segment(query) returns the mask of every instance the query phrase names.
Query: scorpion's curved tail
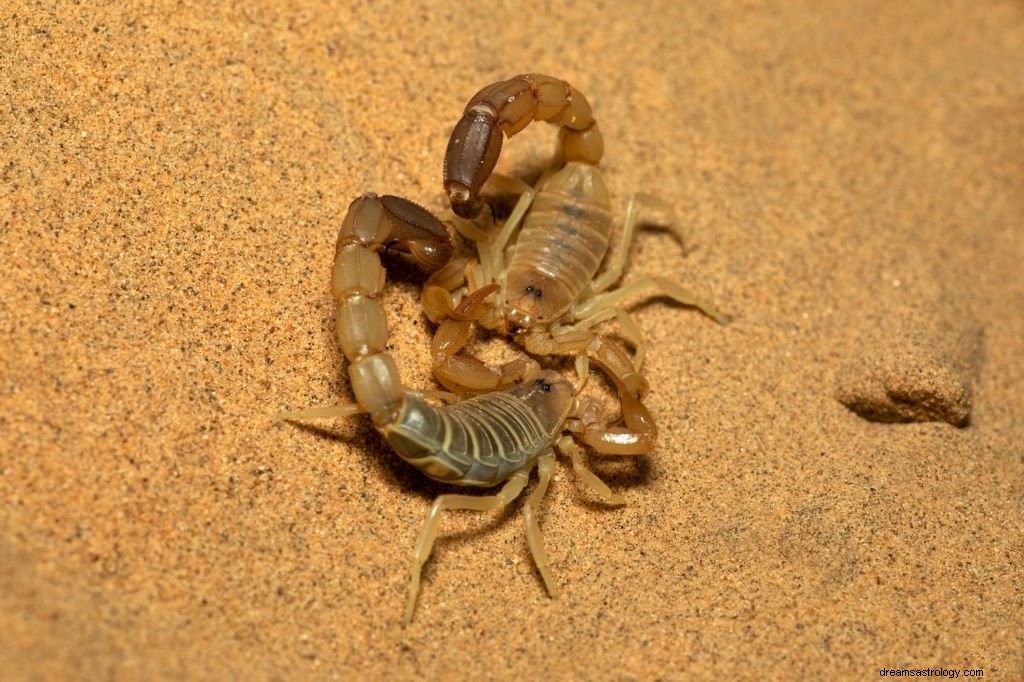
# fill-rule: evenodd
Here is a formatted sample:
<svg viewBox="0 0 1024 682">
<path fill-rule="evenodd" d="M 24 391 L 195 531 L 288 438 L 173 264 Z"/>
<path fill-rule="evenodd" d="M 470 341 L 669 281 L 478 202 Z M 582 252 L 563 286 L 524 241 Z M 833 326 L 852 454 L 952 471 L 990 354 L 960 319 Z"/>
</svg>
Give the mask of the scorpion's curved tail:
<svg viewBox="0 0 1024 682">
<path fill-rule="evenodd" d="M 443 224 L 427 211 L 415 204 L 399 197 L 367 193 L 356 199 L 350 206 L 340 230 L 332 274 L 332 291 L 336 307 L 336 337 L 348 363 L 350 382 L 359 407 L 368 414 L 379 429 L 395 422 L 405 394 L 396 365 L 390 353 L 385 350 L 388 337 L 387 321 L 378 297 L 385 284 L 385 272 L 378 253 L 382 248 L 407 253 L 418 265 L 431 272 L 449 262 L 453 251 L 450 237 Z"/>
<path fill-rule="evenodd" d="M 482 212 L 483 204 L 478 193 L 495 167 L 502 145 L 502 133 L 510 137 L 522 130 L 533 120 L 547 121 L 560 126 L 560 144 L 565 160 L 597 164 L 603 153 L 603 140 L 586 98 L 566 81 L 540 74 L 523 74 L 487 86 L 471 98 L 449 140 L 444 163 L 444 186 L 454 212 L 462 218 L 474 218 Z"/>
</svg>

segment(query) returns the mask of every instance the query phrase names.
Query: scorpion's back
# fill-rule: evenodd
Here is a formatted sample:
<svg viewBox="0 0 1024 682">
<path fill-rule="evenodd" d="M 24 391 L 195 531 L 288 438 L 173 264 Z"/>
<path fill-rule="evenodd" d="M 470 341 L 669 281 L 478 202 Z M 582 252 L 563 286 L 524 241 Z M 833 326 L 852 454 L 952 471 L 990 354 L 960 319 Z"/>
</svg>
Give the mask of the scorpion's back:
<svg viewBox="0 0 1024 682">
<path fill-rule="evenodd" d="M 573 388 L 567 380 L 553 372 L 543 372 L 540 378 L 509 390 L 485 394 L 450 405 L 442 410 L 432 407 L 414 394 L 406 393 L 401 414 L 396 422 L 382 431 L 400 456 L 436 480 L 461 485 L 488 487 L 506 480 L 514 472 L 533 465 L 539 456 L 549 449 L 572 404 Z"/>
<path fill-rule="evenodd" d="M 600 171 L 589 165 L 572 162 L 550 177 L 536 196 L 519 235 L 506 279 L 505 296 L 509 306 L 530 314 L 539 321 L 554 321 L 564 314 L 595 275 L 608 249 L 611 226 L 610 199 Z"/>
</svg>

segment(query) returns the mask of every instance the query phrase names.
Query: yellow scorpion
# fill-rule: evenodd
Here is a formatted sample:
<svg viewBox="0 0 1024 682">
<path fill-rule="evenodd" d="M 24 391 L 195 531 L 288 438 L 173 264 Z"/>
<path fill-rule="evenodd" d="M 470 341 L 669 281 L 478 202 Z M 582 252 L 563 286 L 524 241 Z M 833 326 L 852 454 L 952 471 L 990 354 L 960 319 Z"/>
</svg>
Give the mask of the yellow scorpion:
<svg viewBox="0 0 1024 682">
<path fill-rule="evenodd" d="M 434 340 L 434 370 L 439 381 L 453 392 L 492 391 L 516 383 L 524 365 L 520 360 L 495 370 L 461 351 L 468 338 L 463 314 L 456 313 L 455 301 L 468 293 L 497 292 L 497 300 L 475 301 L 474 316 L 483 326 L 510 337 L 535 356 L 560 354 L 576 356 L 578 372 L 582 375 L 591 359 L 636 398 L 648 386 L 639 371 L 645 356 L 641 330 L 622 306 L 627 299 L 648 291 L 697 308 L 721 324 L 728 318 L 692 293 L 666 278 L 645 276 L 619 289 L 612 288 L 622 275 L 628 251 L 643 209 L 652 209 L 669 218 L 667 225 L 682 241 L 682 232 L 668 203 L 650 196 L 636 193 L 628 203 L 618 244 L 603 272 L 597 274 L 608 253 L 613 223 L 609 193 L 596 165 L 603 153 L 603 140 L 586 98 L 567 82 L 540 74 L 525 74 L 488 85 L 470 99 L 449 140 L 444 167 L 444 186 L 454 212 L 465 219 L 479 216 L 486 205 L 479 192 L 488 180 L 499 189 L 521 194 L 517 204 L 496 235 L 471 224 L 456 224 L 462 233 L 477 243 L 478 260 L 455 259 L 430 278 L 422 296 L 426 313 L 441 325 Z M 491 175 L 501 149 L 503 133 L 511 138 L 535 119 L 559 125 L 560 154 L 565 166 L 545 174 L 535 189 L 511 179 Z M 655 435 L 653 421 L 642 432 L 620 427 L 595 430 L 584 442 L 595 447 L 625 454 L 643 454 L 653 447 Z M 617 317 L 626 337 L 638 349 L 632 360 L 619 343 L 592 330 L 595 325 Z"/>
</svg>

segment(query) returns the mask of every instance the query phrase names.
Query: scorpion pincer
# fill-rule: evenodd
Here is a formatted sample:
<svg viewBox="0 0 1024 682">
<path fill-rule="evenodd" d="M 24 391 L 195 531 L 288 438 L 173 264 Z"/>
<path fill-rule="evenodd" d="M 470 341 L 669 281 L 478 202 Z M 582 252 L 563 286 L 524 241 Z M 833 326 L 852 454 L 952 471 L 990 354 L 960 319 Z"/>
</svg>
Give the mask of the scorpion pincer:
<svg viewBox="0 0 1024 682">
<path fill-rule="evenodd" d="M 471 98 L 449 141 L 444 164 L 444 186 L 454 212 L 462 218 L 476 218 L 487 204 L 479 193 L 488 180 L 502 189 L 521 194 L 514 210 L 496 233 L 465 223 L 459 230 L 477 243 L 478 260 L 455 259 L 431 277 L 423 295 L 424 310 L 440 326 L 435 339 L 434 365 L 436 378 L 452 391 L 488 391 L 514 383 L 522 364 L 494 369 L 461 351 L 468 337 L 464 317 L 455 313 L 455 301 L 469 293 L 490 289 L 498 292 L 497 301 L 475 301 L 473 317 L 483 326 L 510 337 L 535 356 L 575 355 L 580 373 L 594 360 L 636 403 L 648 385 L 640 372 L 644 354 L 642 332 L 623 306 L 628 298 L 651 292 L 698 309 L 721 324 L 728 318 L 686 289 L 666 278 L 646 276 L 616 290 L 642 209 L 652 209 L 669 218 L 666 224 L 682 241 L 682 233 L 670 204 L 640 193 L 629 201 L 618 243 L 603 272 L 598 273 L 609 252 L 613 224 L 609 193 L 597 165 L 603 153 L 603 140 L 586 98 L 565 81 L 539 74 L 524 74 L 487 86 Z M 544 174 L 536 189 L 492 173 L 501 149 L 503 133 L 511 138 L 534 119 L 560 125 L 560 157 L 565 166 Z M 610 448 L 623 455 L 649 452 L 654 442 L 653 420 L 645 416 L 646 432 L 628 428 L 592 429 L 585 443 L 603 450 Z M 633 359 L 618 341 L 593 331 L 594 326 L 613 317 L 618 319 L 625 336 L 637 349 Z"/>
<path fill-rule="evenodd" d="M 582 464 L 580 449 L 564 431 L 585 431 L 577 415 L 592 408 L 578 399 L 573 384 L 556 372 L 536 369 L 515 386 L 436 407 L 423 394 L 403 388 L 395 361 L 386 349 L 388 329 L 384 311 L 377 299 L 386 281 L 379 251 L 405 253 L 426 270 L 436 270 L 451 257 L 452 247 L 446 228 L 426 210 L 404 199 L 368 193 L 355 200 L 350 206 L 339 233 L 332 275 L 332 290 L 336 308 L 336 338 L 348 362 L 348 373 L 357 404 L 328 406 L 285 413 L 281 417 L 294 420 L 368 414 L 377 430 L 400 457 L 436 481 L 462 486 L 489 487 L 504 483 L 495 494 L 481 496 L 444 494 L 435 498 L 416 543 L 403 621 L 411 622 L 420 585 L 420 573 L 437 536 L 441 513 L 446 509 L 493 510 L 509 504 L 526 488 L 531 470 L 537 466 L 539 481 L 523 505 L 528 546 L 550 596 L 558 596 L 537 520 L 538 507 L 552 477 L 555 447 L 570 457 L 576 476 L 607 502 L 619 504 L 624 501 Z M 468 296 L 453 313 L 471 318 L 481 296 Z"/>
</svg>

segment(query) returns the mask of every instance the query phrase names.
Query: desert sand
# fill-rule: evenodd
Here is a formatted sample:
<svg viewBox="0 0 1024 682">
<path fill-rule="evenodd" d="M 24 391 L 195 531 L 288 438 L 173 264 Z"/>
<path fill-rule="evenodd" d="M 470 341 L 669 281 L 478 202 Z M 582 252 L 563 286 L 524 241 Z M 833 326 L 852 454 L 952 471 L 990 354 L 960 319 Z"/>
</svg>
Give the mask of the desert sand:
<svg viewBox="0 0 1024 682">
<path fill-rule="evenodd" d="M 0 676 L 7 680 L 278 679 L 875 679 L 881 669 L 983 670 L 986 679 L 1024 679 L 1024 360 L 1024 7 L 1016 2 L 649 3 L 630 7 L 430 2 L 367 6 L 299 0 L 211 9 L 204 3 L 123 2 L 103 10 L 69 3 L 9 4 L 0 14 L 0 349 Z M 671 203 L 689 235 L 682 247 L 665 231 L 643 230 L 632 245 L 624 282 L 649 274 L 673 278 L 732 315 L 727 326 L 660 299 L 630 307 L 647 337 L 647 404 L 661 428 L 656 450 L 643 458 L 587 457 L 591 467 L 628 500 L 621 508 L 601 503 L 561 461 L 539 517 L 561 599 L 548 599 L 526 546 L 519 502 L 500 514 L 450 513 L 444 520 L 411 626 L 400 624 L 413 543 L 432 498 L 446 491 L 397 459 L 364 417 L 299 426 L 276 418 L 278 411 L 352 400 L 334 335 L 329 273 L 338 227 L 351 200 L 365 191 L 403 195 L 450 219 L 440 184 L 445 143 L 468 98 L 486 84 L 524 71 L 564 77 L 588 96 L 606 138 L 604 170 L 619 220 L 631 192 L 654 194 Z M 409 386 L 430 389 L 429 324 L 417 302 L 423 277 L 398 267 L 382 298 L 392 328 L 392 351 Z M 506 144 L 499 170 L 534 179 L 554 152 L 556 128 L 538 122 Z M 473 347 L 490 360 L 521 352 L 483 334 Z"/>
</svg>

